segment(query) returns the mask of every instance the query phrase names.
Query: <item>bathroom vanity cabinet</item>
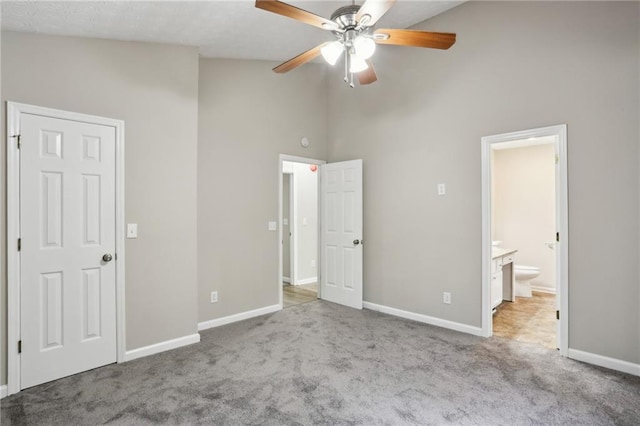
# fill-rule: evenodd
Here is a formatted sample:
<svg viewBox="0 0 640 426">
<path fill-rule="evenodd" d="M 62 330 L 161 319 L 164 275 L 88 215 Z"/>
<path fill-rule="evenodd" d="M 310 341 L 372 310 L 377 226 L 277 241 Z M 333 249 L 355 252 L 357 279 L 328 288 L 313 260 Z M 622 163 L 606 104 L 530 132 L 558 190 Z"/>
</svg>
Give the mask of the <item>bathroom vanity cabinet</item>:
<svg viewBox="0 0 640 426">
<path fill-rule="evenodd" d="M 514 261 L 517 250 L 513 249 L 506 249 L 494 247 L 492 251 L 492 260 L 491 271 L 492 273 L 490 286 L 491 304 L 491 308 L 494 309 L 504 300 L 511 301 L 515 301 L 515 280 Z"/>
<path fill-rule="evenodd" d="M 498 266 L 498 269 L 492 274 L 491 287 L 491 308 L 493 309 L 497 307 L 503 300 L 502 288 L 503 286 L 503 275 L 502 268 Z"/>
</svg>

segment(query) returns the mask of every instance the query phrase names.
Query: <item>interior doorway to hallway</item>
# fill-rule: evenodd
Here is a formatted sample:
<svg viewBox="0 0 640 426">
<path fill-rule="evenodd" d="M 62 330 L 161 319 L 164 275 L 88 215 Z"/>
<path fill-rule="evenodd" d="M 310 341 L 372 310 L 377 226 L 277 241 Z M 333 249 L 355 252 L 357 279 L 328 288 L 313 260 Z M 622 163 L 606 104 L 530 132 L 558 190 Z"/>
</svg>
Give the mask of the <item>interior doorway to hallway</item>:
<svg viewBox="0 0 640 426">
<path fill-rule="evenodd" d="M 313 301 L 318 298 L 318 274 L 319 258 L 318 254 L 319 240 L 319 178 L 319 165 L 323 163 L 316 160 L 303 159 L 282 160 L 281 187 L 281 213 L 280 221 L 282 254 L 280 263 L 282 284 L 281 301 L 283 308 Z"/>
<path fill-rule="evenodd" d="M 308 265 L 315 271 L 315 276 L 304 278 L 300 272 L 299 266 L 304 264 L 296 248 L 298 241 L 296 232 L 300 234 L 300 227 L 295 223 L 304 224 L 304 215 L 299 220 L 296 212 L 295 194 L 293 205 L 293 223 L 289 222 L 292 229 L 290 242 L 294 256 L 289 259 L 291 284 L 310 284 L 317 281 L 317 298 L 362 310 L 363 301 L 363 159 L 355 159 L 328 164 L 324 161 L 280 154 L 278 162 L 278 224 L 278 263 L 277 290 L 279 297 L 279 305 L 283 308 L 283 248 L 285 241 L 283 230 L 284 217 L 283 200 L 283 174 L 286 162 L 297 163 L 302 167 L 316 174 L 316 225 L 312 227 L 308 216 L 306 228 L 315 229 L 316 245 L 315 260 L 308 258 Z M 293 188 L 295 193 L 296 181 L 294 172 Z"/>
</svg>

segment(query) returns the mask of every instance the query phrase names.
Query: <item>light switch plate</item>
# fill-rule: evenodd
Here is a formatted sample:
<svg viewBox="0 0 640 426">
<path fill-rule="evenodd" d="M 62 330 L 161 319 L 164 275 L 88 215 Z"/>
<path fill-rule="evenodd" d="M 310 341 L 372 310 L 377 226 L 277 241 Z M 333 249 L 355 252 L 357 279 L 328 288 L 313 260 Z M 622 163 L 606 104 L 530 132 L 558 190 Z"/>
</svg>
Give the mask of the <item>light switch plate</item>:
<svg viewBox="0 0 640 426">
<path fill-rule="evenodd" d="M 438 192 L 438 195 L 445 195 L 446 193 L 446 187 L 444 183 L 440 183 L 442 184 L 438 184 L 437 188 Z"/>
<path fill-rule="evenodd" d="M 127 224 L 127 238 L 132 239 L 133 239 L 137 238 L 138 232 L 138 228 L 137 224 L 133 223 L 129 223 L 131 224 Z"/>
<path fill-rule="evenodd" d="M 284 218 L 283 221 L 283 225 L 288 226 L 286 225 L 290 225 L 289 224 L 288 218 Z"/>
<path fill-rule="evenodd" d="M 268 230 L 271 231 L 276 231 L 277 229 L 277 222 L 275 221 L 269 221 L 268 224 Z"/>
</svg>

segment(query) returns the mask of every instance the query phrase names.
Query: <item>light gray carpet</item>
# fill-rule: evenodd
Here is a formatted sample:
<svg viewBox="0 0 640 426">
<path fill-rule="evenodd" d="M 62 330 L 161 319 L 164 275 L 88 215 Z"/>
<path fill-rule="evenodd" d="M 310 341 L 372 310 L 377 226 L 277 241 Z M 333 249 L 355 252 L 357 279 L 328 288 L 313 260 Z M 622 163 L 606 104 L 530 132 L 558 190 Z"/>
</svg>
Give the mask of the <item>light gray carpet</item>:
<svg viewBox="0 0 640 426">
<path fill-rule="evenodd" d="M 366 310 L 359 311 L 320 301 L 292 307 L 277 313 L 202 332 L 202 343 L 122 364 L 108 366 L 26 390 L 1 401 L 1 425 L 35 424 L 181 424 L 260 425 L 321 424 L 398 425 L 402 424 L 521 425 L 537 424 L 560 425 L 640 424 L 640 378 L 591 366 L 560 357 L 555 351 L 499 338 L 485 339 L 417 323 Z"/>
</svg>

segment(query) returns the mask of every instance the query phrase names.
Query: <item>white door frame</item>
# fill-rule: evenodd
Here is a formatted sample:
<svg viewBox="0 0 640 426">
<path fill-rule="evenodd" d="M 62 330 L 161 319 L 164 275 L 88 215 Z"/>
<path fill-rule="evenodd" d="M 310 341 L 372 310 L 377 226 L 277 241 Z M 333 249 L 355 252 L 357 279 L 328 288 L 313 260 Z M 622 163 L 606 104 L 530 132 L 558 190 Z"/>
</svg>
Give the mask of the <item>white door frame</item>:
<svg viewBox="0 0 640 426">
<path fill-rule="evenodd" d="M 289 223 L 288 227 L 289 231 L 289 284 L 293 285 L 295 281 L 295 259 L 296 255 L 294 239 L 294 231 L 293 227 L 295 214 L 294 209 L 294 174 L 289 172 L 289 210 L 287 213 L 289 217 Z"/>
<path fill-rule="evenodd" d="M 560 312 L 558 342 L 560 355 L 567 356 L 568 346 L 568 324 L 569 320 L 568 301 L 568 193 L 567 170 L 567 124 L 546 127 L 482 137 L 481 141 L 482 145 L 482 335 L 489 338 L 492 334 L 492 315 L 490 295 L 492 238 L 491 217 L 491 148 L 494 144 L 547 136 L 552 136 L 556 138 L 557 153 L 556 184 L 556 220 L 559 236 L 559 241 L 556 245 L 556 282 L 560 303 Z"/>
<path fill-rule="evenodd" d="M 283 264 L 283 225 L 283 183 L 282 179 L 283 173 L 283 162 L 287 161 L 300 163 L 320 165 L 326 164 L 326 161 L 316 159 L 280 154 L 278 162 L 278 251 L 278 286 L 279 308 L 283 309 L 283 290 L 282 286 Z M 317 262 L 318 278 L 319 282 L 320 276 L 322 257 L 320 247 L 320 238 L 318 238 L 318 258 Z M 294 281 L 294 268 L 290 266 L 292 272 L 291 280 Z M 318 220 L 318 237 L 320 234 L 320 220 Z M 319 201 L 317 204 L 319 214 L 321 207 Z M 318 296 L 320 299 L 320 286 L 318 286 Z M 318 189 L 320 184 L 320 179 L 318 179 Z M 292 218 L 290 218 L 290 226 L 291 228 Z M 292 201 L 290 197 L 290 203 Z"/>
<path fill-rule="evenodd" d="M 289 173 L 283 172 L 282 177 L 286 176 L 289 181 L 289 211 L 285 213 L 288 214 L 289 239 L 289 280 L 289 284 L 293 284 L 294 280 L 293 265 L 294 251 L 292 238 L 291 238 L 293 234 L 292 230 L 293 210 L 293 205 L 292 201 L 293 197 L 293 173 Z M 285 223 L 281 222 L 281 226 L 283 227 Z M 283 240 L 287 237 L 283 234 Z M 283 210 L 283 220 L 285 212 Z M 284 274 L 283 276 L 283 284 L 284 286 Z M 283 199 L 284 197 L 284 190 L 283 192 Z M 283 256 L 284 258 L 284 251 Z"/>
<path fill-rule="evenodd" d="M 295 196 L 296 184 L 295 173 L 292 171 L 289 175 L 290 179 L 289 184 L 289 221 L 290 240 L 289 241 L 290 256 L 289 260 L 290 270 L 290 285 L 295 285 L 298 279 L 297 256 L 298 245 L 297 215 L 297 200 Z"/>
<path fill-rule="evenodd" d="M 7 330 L 8 364 L 7 385 L 8 395 L 19 392 L 21 388 L 20 378 L 21 358 L 17 351 L 17 345 L 21 335 L 20 270 L 20 253 L 17 246 L 20 228 L 20 153 L 18 146 L 20 131 L 20 117 L 22 113 L 113 127 L 115 132 L 116 159 L 115 157 L 116 223 L 116 331 L 117 362 L 125 362 L 125 256 L 124 195 L 124 121 L 13 102 L 7 102 L 7 252 Z"/>
</svg>

